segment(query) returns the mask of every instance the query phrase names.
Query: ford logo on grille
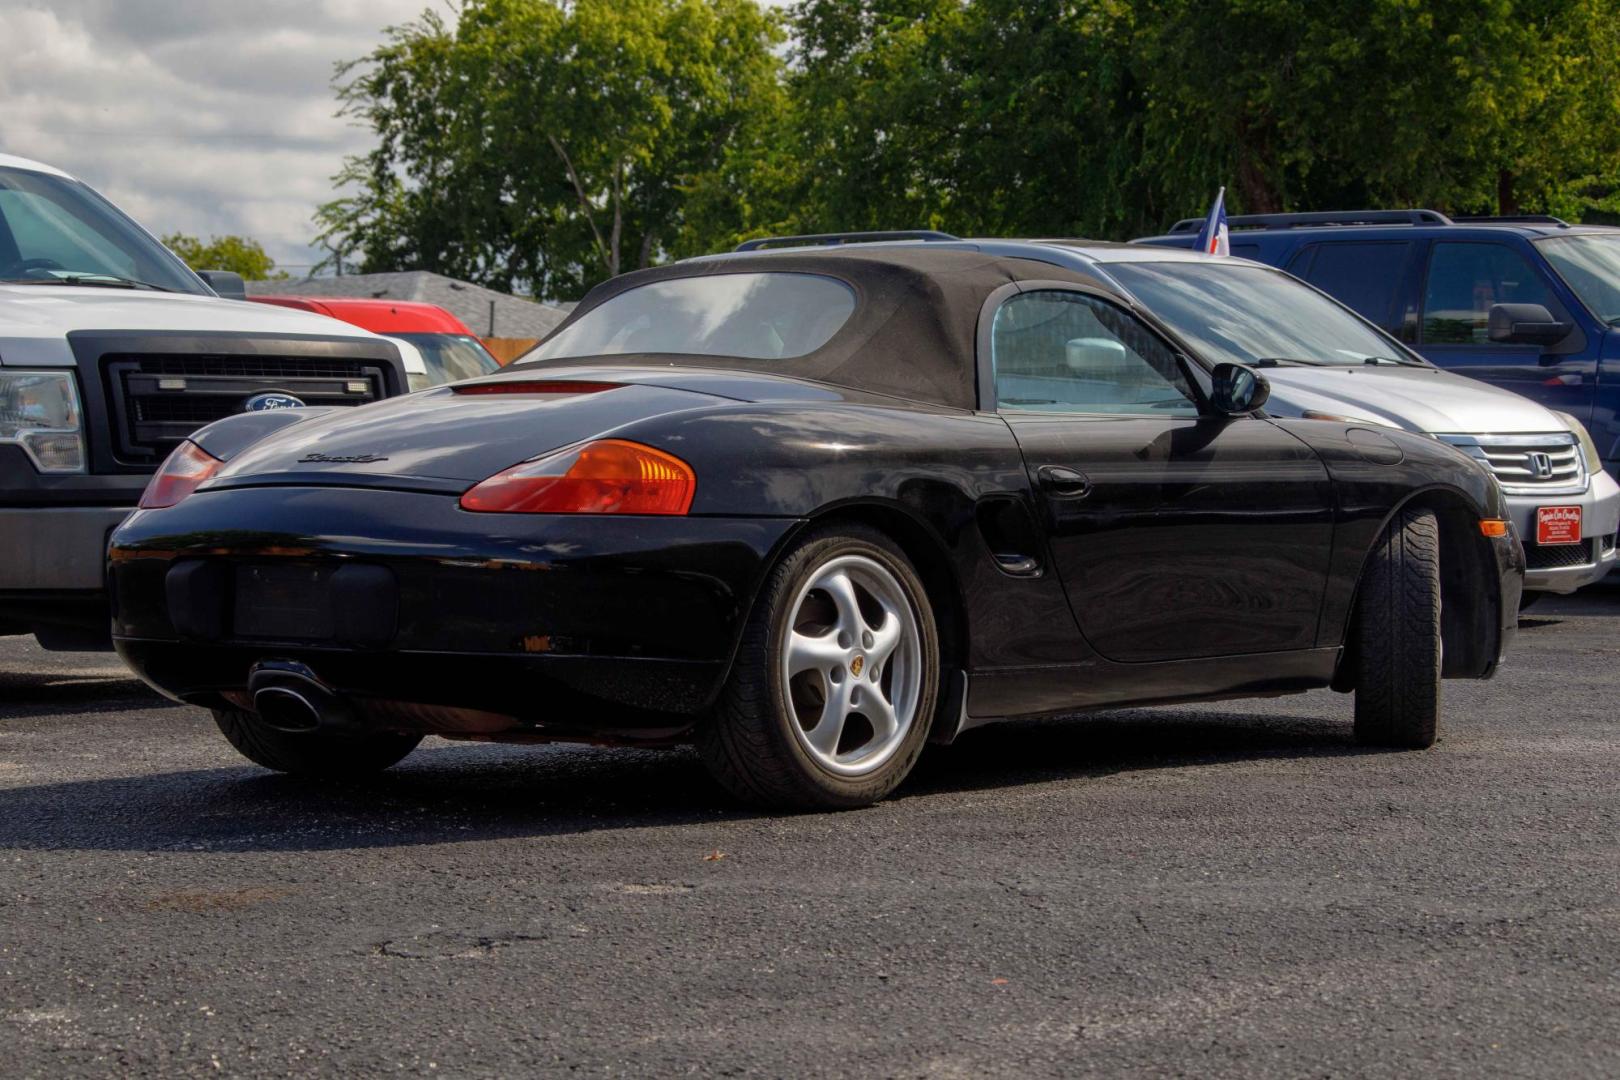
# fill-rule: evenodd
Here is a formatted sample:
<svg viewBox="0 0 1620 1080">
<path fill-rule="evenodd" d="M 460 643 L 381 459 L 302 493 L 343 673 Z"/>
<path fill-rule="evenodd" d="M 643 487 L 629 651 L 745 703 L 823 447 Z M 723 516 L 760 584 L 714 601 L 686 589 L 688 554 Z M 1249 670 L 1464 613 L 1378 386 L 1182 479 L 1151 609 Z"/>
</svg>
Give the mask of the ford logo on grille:
<svg viewBox="0 0 1620 1080">
<path fill-rule="evenodd" d="M 247 399 L 242 403 L 242 411 L 262 411 L 275 409 L 296 408 L 304 407 L 305 403 L 300 399 L 289 394 L 276 392 L 260 393 Z"/>
</svg>

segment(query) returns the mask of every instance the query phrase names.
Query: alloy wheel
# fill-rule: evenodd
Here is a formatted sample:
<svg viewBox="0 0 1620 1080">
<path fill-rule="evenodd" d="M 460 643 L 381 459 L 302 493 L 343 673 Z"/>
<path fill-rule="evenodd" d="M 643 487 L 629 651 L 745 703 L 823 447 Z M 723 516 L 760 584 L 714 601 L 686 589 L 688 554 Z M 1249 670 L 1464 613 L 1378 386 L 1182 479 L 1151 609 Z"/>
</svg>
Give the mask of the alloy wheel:
<svg viewBox="0 0 1620 1080">
<path fill-rule="evenodd" d="M 822 767 L 841 776 L 859 776 L 880 768 L 901 746 L 915 721 L 921 692 L 922 658 L 917 622 L 912 603 L 897 577 L 881 563 L 863 555 L 844 555 L 821 565 L 797 594 L 782 642 L 780 664 L 791 727 L 802 748 Z"/>
</svg>

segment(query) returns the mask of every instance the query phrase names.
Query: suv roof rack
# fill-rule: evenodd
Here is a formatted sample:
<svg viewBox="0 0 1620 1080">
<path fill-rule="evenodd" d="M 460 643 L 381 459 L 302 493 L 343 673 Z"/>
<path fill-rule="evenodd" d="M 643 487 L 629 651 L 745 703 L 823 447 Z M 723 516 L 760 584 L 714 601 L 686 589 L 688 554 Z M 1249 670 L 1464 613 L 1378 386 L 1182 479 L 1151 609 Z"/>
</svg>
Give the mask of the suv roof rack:
<svg viewBox="0 0 1620 1080">
<path fill-rule="evenodd" d="M 1570 227 L 1568 222 L 1555 216 L 1540 214 L 1524 214 L 1520 215 L 1487 215 L 1458 217 L 1453 220 L 1459 223 L 1480 224 L 1543 224 L 1566 228 Z"/>
<path fill-rule="evenodd" d="M 781 246 L 836 245 L 859 243 L 906 240 L 925 241 L 957 241 L 959 237 L 944 232 L 932 230 L 902 230 L 813 234 L 761 238 L 745 241 L 735 248 L 735 252 L 746 252 Z"/>
<path fill-rule="evenodd" d="M 1242 215 L 1231 216 L 1227 220 L 1229 228 L 1282 229 L 1316 226 L 1385 225 L 1448 225 L 1453 223 L 1451 219 L 1438 211 L 1427 209 L 1409 209 L 1405 210 L 1372 210 Z M 1206 219 L 1202 217 L 1181 219 L 1171 228 L 1170 233 L 1198 232 Z"/>
</svg>

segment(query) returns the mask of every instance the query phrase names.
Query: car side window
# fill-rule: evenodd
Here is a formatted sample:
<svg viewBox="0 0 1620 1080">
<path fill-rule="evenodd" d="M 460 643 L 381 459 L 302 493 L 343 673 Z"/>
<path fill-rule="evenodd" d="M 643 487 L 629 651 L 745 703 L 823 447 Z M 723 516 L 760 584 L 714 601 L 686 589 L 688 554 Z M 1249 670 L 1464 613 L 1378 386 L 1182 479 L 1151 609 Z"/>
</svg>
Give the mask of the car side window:
<svg viewBox="0 0 1620 1080">
<path fill-rule="evenodd" d="M 1197 399 L 1175 355 L 1159 338 L 1126 312 L 1104 301 L 1075 292 L 1052 290 L 1019 294 L 1003 303 L 993 317 L 991 347 L 998 410 L 1197 416 Z"/>
<path fill-rule="evenodd" d="M 1403 240 L 1377 242 L 1327 242 L 1311 245 L 1314 258 L 1306 258 L 1293 272 L 1372 322 L 1388 330 L 1396 329 L 1397 321 L 1392 310 L 1397 292 L 1401 285 L 1411 245 Z"/>
<path fill-rule="evenodd" d="M 1425 289 L 1422 322 L 1422 339 L 1424 344 L 1467 344 L 1494 347 L 1488 337 L 1488 317 L 1491 306 L 1498 303 L 1530 303 L 1544 305 L 1557 317 L 1564 317 L 1562 308 L 1530 263 L 1514 249 L 1502 243 L 1443 241 L 1433 245 Z"/>
</svg>

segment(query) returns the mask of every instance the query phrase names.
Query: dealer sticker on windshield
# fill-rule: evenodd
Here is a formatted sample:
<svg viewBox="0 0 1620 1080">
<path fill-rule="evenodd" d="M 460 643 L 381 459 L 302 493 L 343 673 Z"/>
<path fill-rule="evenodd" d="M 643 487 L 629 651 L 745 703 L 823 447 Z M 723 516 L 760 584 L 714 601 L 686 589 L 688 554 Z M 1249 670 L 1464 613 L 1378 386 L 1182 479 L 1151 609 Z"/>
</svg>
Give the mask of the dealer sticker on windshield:
<svg viewBox="0 0 1620 1080">
<path fill-rule="evenodd" d="M 1565 506 L 1539 507 L 1537 513 L 1537 545 L 1559 545 L 1579 543 L 1582 539 L 1582 507 L 1578 506 Z"/>
</svg>

